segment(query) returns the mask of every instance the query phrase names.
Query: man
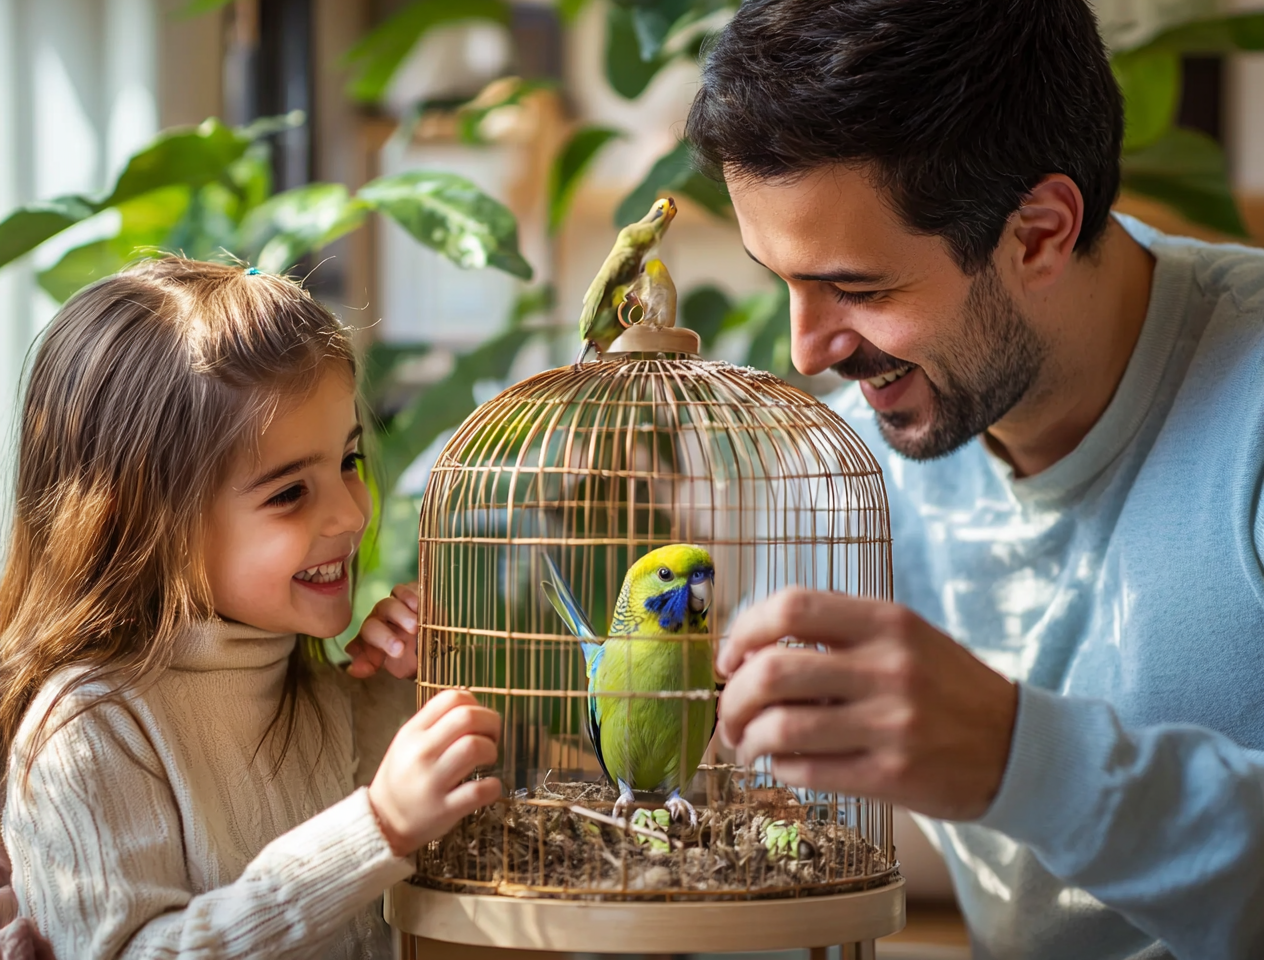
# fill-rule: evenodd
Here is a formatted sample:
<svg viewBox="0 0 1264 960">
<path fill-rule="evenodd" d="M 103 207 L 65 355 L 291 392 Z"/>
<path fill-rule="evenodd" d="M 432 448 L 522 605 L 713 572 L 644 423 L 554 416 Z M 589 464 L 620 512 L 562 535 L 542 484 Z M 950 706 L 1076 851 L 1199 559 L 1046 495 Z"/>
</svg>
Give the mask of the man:
<svg viewBox="0 0 1264 960">
<path fill-rule="evenodd" d="M 859 384 L 842 397 L 842 414 L 882 460 L 892 510 L 896 604 L 791 590 L 749 609 L 735 624 L 718 665 L 731 676 L 721 704 L 720 735 L 746 759 L 767 754 L 785 781 L 899 802 L 930 818 L 956 883 L 978 958 L 1228 958 L 1264 956 L 1264 534 L 1264 254 L 1164 237 L 1109 210 L 1118 188 L 1123 106 L 1089 7 L 1081 0 L 748 0 L 712 48 L 686 130 L 701 159 L 727 181 L 747 250 L 790 284 L 793 362 L 806 375 L 832 369 Z M 784 636 L 830 647 L 830 655 L 775 645 Z"/>
</svg>

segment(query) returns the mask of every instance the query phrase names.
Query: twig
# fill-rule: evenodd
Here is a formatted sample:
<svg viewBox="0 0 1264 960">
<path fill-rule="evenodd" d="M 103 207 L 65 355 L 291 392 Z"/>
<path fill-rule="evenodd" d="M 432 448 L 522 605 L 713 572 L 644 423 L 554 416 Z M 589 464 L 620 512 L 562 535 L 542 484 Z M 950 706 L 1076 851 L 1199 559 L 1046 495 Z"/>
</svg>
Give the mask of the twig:
<svg viewBox="0 0 1264 960">
<path fill-rule="evenodd" d="M 666 834 L 632 824 L 626 819 L 616 818 L 576 805 L 570 805 L 567 809 L 574 814 L 655 840 L 668 843 L 675 848 L 679 848 L 683 846 L 681 842 L 670 837 Z"/>
</svg>

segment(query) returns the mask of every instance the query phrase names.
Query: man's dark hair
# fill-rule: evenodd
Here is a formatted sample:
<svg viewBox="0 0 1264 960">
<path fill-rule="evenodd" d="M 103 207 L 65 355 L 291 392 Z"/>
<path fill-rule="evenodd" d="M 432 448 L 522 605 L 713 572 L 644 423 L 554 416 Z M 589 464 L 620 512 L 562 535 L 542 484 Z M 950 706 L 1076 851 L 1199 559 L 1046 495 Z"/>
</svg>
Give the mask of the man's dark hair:
<svg viewBox="0 0 1264 960">
<path fill-rule="evenodd" d="M 747 0 L 712 45 L 685 132 L 704 172 L 771 181 L 839 162 L 868 168 L 910 229 L 945 238 L 963 271 L 974 273 L 988 262 L 1009 217 L 1043 176 L 1060 172 L 1075 181 L 1086 206 L 1076 250 L 1090 250 L 1104 230 L 1119 184 L 1124 105 L 1092 12 L 1085 0 Z"/>
</svg>

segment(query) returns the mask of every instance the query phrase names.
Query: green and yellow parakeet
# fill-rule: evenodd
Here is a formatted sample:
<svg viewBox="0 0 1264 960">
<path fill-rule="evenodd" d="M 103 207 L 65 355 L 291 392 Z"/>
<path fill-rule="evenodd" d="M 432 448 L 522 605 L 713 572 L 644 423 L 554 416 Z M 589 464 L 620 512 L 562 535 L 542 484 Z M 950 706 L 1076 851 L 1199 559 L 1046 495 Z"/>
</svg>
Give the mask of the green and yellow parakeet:
<svg viewBox="0 0 1264 960">
<path fill-rule="evenodd" d="M 655 257 L 646 262 L 641 273 L 627 288 L 620 301 L 639 308 L 639 315 L 625 307 L 621 319 L 623 323 L 638 322 L 667 327 L 674 326 L 676 317 L 677 293 L 675 285 L 664 263 Z"/>
<path fill-rule="evenodd" d="M 707 639 L 673 640 L 682 634 L 704 635 L 714 587 L 714 567 L 709 553 L 699 546 L 678 544 L 655 549 L 632 565 L 625 577 L 606 640 L 600 643 L 590 621 L 550 556 L 545 555 L 549 576 L 541 585 L 545 596 L 574 635 L 580 640 L 585 658 L 589 695 L 585 723 L 603 772 L 620 789 L 613 815 L 622 816 L 634 799 L 633 790 L 666 793 L 666 806 L 674 819 L 687 814 L 692 825 L 697 823 L 696 810 L 679 794 L 693 778 L 715 728 L 716 700 L 599 695 L 713 689 L 715 685 L 711 645 Z"/>
<path fill-rule="evenodd" d="M 677 209 L 673 199 L 668 197 L 656 201 L 646 216 L 620 230 L 614 245 L 585 294 L 580 321 L 580 334 L 583 344 L 576 362 L 581 363 L 591 345 L 603 352 L 622 330 L 615 312 L 624 293 L 641 272 L 643 262 L 659 243 L 675 215 Z"/>
</svg>

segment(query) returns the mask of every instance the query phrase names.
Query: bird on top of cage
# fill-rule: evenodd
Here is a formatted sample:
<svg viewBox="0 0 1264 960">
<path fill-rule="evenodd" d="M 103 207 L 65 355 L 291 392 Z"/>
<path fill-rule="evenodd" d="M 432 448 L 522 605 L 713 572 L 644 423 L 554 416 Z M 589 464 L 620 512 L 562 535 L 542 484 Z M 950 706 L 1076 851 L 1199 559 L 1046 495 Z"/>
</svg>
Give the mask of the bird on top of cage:
<svg viewBox="0 0 1264 960">
<path fill-rule="evenodd" d="M 626 327 L 634 323 L 646 323 L 654 326 L 671 327 L 675 323 L 677 300 L 677 291 L 673 280 L 666 266 L 660 259 L 652 258 L 646 262 L 642 271 L 620 296 L 620 291 L 616 289 L 616 297 L 619 304 L 616 313 L 621 325 Z"/>
<path fill-rule="evenodd" d="M 705 634 L 714 586 L 714 567 L 708 551 L 696 545 L 676 544 L 653 550 L 632 565 L 625 576 L 605 642 L 598 643 L 595 629 L 550 555 L 544 554 L 549 576 L 541 585 L 545 596 L 572 633 L 580 640 L 585 659 L 589 694 L 584 723 L 604 774 L 620 789 L 613 815 L 622 816 L 634 801 L 634 790 L 667 794 L 665 804 L 674 819 L 687 815 L 692 826 L 697 824 L 696 809 L 680 794 L 692 779 L 715 729 L 716 703 L 713 696 L 697 699 L 653 696 L 658 693 L 716 688 L 709 640 L 674 640 L 676 636 Z"/>
<path fill-rule="evenodd" d="M 621 229 L 612 248 L 585 294 L 580 320 L 580 335 L 583 342 L 575 363 L 580 364 L 594 345 L 600 353 L 605 351 L 621 331 L 617 310 L 628 288 L 641 273 L 646 259 L 659 243 L 676 214 L 677 209 L 673 197 L 658 199 L 642 219 Z"/>
</svg>

